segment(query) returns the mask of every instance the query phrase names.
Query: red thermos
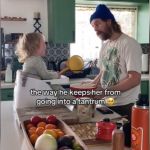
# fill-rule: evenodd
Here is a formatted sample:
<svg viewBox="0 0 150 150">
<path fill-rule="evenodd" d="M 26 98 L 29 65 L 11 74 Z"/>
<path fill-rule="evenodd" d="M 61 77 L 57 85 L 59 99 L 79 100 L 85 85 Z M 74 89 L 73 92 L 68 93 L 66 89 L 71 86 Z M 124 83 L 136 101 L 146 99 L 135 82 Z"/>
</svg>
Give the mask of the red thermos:
<svg viewBox="0 0 150 150">
<path fill-rule="evenodd" d="M 141 95 L 140 94 L 139 99 L 133 107 L 132 109 L 132 113 L 131 128 L 131 149 L 134 150 L 149 150 L 149 105 L 148 96 L 146 95 Z"/>
</svg>

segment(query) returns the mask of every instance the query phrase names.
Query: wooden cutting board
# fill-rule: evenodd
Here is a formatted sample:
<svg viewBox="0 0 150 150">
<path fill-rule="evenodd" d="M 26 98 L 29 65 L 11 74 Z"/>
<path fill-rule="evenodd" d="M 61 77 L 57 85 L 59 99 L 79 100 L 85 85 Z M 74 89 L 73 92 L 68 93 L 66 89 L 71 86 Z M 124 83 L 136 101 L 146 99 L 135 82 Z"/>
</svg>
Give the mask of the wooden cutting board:
<svg viewBox="0 0 150 150">
<path fill-rule="evenodd" d="M 110 141 L 97 140 L 96 138 L 96 134 L 97 130 L 96 127 L 96 123 L 91 122 L 89 123 L 83 123 L 69 124 L 69 126 L 73 131 L 74 132 L 75 132 L 86 145 L 94 145 L 105 144 L 109 144 L 112 142 Z"/>
</svg>

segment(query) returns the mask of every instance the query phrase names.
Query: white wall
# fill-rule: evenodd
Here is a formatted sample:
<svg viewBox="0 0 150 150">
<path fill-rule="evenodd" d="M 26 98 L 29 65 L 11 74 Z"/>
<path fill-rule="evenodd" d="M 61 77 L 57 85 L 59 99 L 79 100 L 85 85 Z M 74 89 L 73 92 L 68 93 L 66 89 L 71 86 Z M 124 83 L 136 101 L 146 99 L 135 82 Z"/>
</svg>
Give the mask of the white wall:
<svg viewBox="0 0 150 150">
<path fill-rule="evenodd" d="M 18 17 L 27 18 L 27 21 L 1 21 L 1 25 L 4 29 L 4 33 L 6 34 L 11 33 L 26 33 L 35 31 L 33 26 L 34 22 L 33 18 L 34 16 L 34 12 L 40 12 L 41 16 L 40 24 L 42 25 L 40 29 L 42 31 L 46 38 L 47 40 L 48 28 L 47 11 L 47 0 L 0 0 L 1 2 L 0 8 L 1 12 L 1 17 L 7 16 L 14 17 Z"/>
</svg>

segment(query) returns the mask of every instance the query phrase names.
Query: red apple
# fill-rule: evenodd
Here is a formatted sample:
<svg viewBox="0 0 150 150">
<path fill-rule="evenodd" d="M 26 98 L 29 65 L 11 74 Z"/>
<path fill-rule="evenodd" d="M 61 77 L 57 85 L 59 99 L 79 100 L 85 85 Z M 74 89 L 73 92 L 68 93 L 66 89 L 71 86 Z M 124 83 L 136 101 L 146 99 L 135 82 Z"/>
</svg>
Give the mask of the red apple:
<svg viewBox="0 0 150 150">
<path fill-rule="evenodd" d="M 57 119 L 55 115 L 49 115 L 48 117 L 47 115 L 46 122 L 50 124 L 55 124 L 56 126 L 57 122 Z"/>
<path fill-rule="evenodd" d="M 42 118 L 38 116 L 32 116 L 30 120 L 32 121 L 30 122 L 36 126 L 40 121 L 41 123 L 42 119 Z"/>
</svg>

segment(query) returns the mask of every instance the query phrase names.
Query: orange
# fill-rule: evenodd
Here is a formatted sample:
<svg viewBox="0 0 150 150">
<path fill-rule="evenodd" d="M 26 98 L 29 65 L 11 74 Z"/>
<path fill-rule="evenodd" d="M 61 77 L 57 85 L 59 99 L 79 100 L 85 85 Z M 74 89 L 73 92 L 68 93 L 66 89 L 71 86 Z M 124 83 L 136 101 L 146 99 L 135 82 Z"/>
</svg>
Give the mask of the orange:
<svg viewBox="0 0 150 150">
<path fill-rule="evenodd" d="M 36 133 L 36 129 L 38 128 L 35 127 L 31 127 L 28 131 L 28 132 L 30 135 L 34 133 Z"/>
<path fill-rule="evenodd" d="M 56 129 L 56 125 L 52 124 L 47 124 L 45 127 L 45 129 Z"/>
<path fill-rule="evenodd" d="M 59 138 L 65 135 L 63 131 L 58 131 L 57 134 L 58 138 Z"/>
<path fill-rule="evenodd" d="M 35 134 L 30 135 L 30 137 L 29 137 L 32 144 L 34 145 L 38 137 L 38 135 L 34 133 Z"/>
<path fill-rule="evenodd" d="M 55 131 L 52 129 L 47 129 L 42 133 L 46 134 L 44 133 L 52 135 L 56 140 L 58 136 L 57 135 L 56 131 Z"/>
<path fill-rule="evenodd" d="M 58 129 L 52 129 L 57 132 L 59 131 L 61 131 L 63 130 L 56 128 Z"/>
<path fill-rule="evenodd" d="M 35 126 L 31 123 L 30 123 L 26 125 L 27 130 L 31 128 L 32 127 L 33 127 Z"/>
<path fill-rule="evenodd" d="M 56 133 L 58 137 L 58 138 L 64 136 L 66 134 L 60 129 L 53 129 Z"/>
<path fill-rule="evenodd" d="M 36 130 L 36 134 L 40 135 L 43 134 L 43 133 L 45 129 L 42 127 L 38 127 Z"/>
<path fill-rule="evenodd" d="M 37 125 L 37 127 L 41 127 L 45 128 L 46 124 L 45 122 L 39 122 Z"/>
</svg>

